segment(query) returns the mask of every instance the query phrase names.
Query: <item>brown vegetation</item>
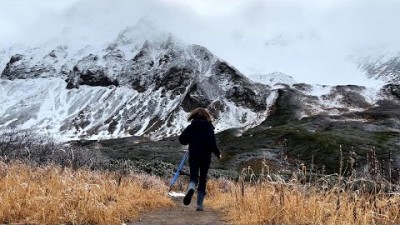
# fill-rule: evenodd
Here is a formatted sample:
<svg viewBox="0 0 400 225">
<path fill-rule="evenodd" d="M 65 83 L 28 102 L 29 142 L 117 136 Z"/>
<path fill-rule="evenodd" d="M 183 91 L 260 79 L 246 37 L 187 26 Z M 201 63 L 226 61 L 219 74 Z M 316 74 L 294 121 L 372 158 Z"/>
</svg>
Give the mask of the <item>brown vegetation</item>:
<svg viewBox="0 0 400 225">
<path fill-rule="evenodd" d="M 57 224 L 120 224 L 124 222 L 134 220 L 141 213 L 163 207 L 171 207 L 175 204 L 165 195 L 166 187 L 162 181 L 157 178 L 145 175 L 126 174 L 122 176 L 118 173 L 104 172 L 96 172 L 82 169 L 74 170 L 57 166 L 50 166 L 32 167 L 18 162 L 6 163 L 0 162 L 0 223 Z"/>
<path fill-rule="evenodd" d="M 328 190 L 322 190 L 321 187 L 305 184 L 285 182 L 281 183 L 277 182 L 260 182 L 253 184 L 241 182 L 237 183 L 233 183 L 229 181 L 224 180 L 220 181 L 210 182 L 209 189 L 210 197 L 206 204 L 217 210 L 221 210 L 224 214 L 226 220 L 236 224 L 400 224 L 400 196 L 395 194 L 375 193 L 376 194 L 363 193 L 359 191 L 346 191 L 336 186 Z"/>
</svg>

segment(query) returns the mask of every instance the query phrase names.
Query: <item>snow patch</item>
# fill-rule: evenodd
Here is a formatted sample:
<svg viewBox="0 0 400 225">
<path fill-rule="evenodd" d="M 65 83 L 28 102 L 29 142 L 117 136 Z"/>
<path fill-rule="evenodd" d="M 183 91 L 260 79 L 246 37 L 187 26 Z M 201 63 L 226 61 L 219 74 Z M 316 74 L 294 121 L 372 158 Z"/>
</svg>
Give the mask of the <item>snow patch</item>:
<svg viewBox="0 0 400 225">
<path fill-rule="evenodd" d="M 265 74 L 252 74 L 247 76 L 247 77 L 256 82 L 271 86 L 273 86 L 280 83 L 290 85 L 290 86 L 298 82 L 292 77 L 283 73 L 279 72 L 273 72 L 275 73 Z"/>
</svg>

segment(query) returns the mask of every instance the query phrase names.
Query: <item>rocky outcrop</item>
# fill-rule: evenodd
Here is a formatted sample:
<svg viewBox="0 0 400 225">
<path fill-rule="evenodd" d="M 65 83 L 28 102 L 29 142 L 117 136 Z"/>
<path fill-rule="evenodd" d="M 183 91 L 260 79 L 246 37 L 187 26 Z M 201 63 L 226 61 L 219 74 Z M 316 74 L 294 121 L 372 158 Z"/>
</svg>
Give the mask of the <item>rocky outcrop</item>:
<svg viewBox="0 0 400 225">
<path fill-rule="evenodd" d="M 194 71 L 189 68 L 182 68 L 172 67 L 162 76 L 157 76 L 155 79 L 155 89 L 157 90 L 161 88 L 165 88 L 165 90 L 170 91 L 175 95 L 179 95 L 184 93 L 186 89 L 189 85 L 193 76 L 194 72 Z"/>
<path fill-rule="evenodd" d="M 79 85 L 97 86 L 101 86 L 105 87 L 113 85 L 114 86 L 118 86 L 118 81 L 116 80 L 111 80 L 105 73 L 103 69 L 92 69 L 94 70 L 88 69 L 89 70 L 80 71 L 78 67 L 76 65 L 71 72 L 66 80 L 67 84 L 66 88 L 69 89 L 75 88 L 79 88 Z"/>
<path fill-rule="evenodd" d="M 360 94 L 364 89 L 365 91 L 365 87 L 353 85 L 349 85 L 343 86 L 344 85 L 339 85 L 334 87 L 328 95 L 325 95 L 322 97 L 326 100 L 334 101 L 337 100 L 337 101 L 345 106 L 350 107 L 366 108 L 370 106 L 371 106 L 365 99 L 365 97 L 361 94 Z"/>
<path fill-rule="evenodd" d="M 276 100 L 273 105 L 269 109 L 269 115 L 267 119 L 261 124 L 266 127 L 273 126 L 277 126 L 286 124 L 298 121 L 301 117 L 301 112 L 304 106 L 300 98 L 302 94 L 294 89 L 288 88 L 282 88 L 277 90 L 278 96 Z"/>
<path fill-rule="evenodd" d="M 27 57 L 21 54 L 16 54 L 10 58 L 10 60 L 7 64 L 5 68 L 2 72 L 0 77 L 4 79 L 11 79 L 9 80 L 20 79 L 32 78 L 43 77 L 49 77 L 56 73 L 56 71 L 53 67 L 49 65 L 39 64 L 30 65 L 29 57 L 27 60 Z"/>
<path fill-rule="evenodd" d="M 99 59 L 99 56 L 90 54 L 79 61 L 73 68 L 70 72 L 66 80 L 67 84 L 66 88 L 69 89 L 73 88 L 77 88 L 81 85 L 96 86 L 101 86 L 105 87 L 113 85 L 114 86 L 118 86 L 119 82 L 107 73 L 108 72 L 106 68 L 98 63 Z M 122 55 L 117 53 L 117 56 L 108 54 L 103 57 L 113 60 L 117 58 Z"/>
<path fill-rule="evenodd" d="M 185 96 L 182 102 L 182 107 L 185 112 L 189 112 L 193 110 L 198 107 L 201 107 L 206 108 L 211 104 L 212 100 L 208 95 L 208 93 L 204 90 L 202 89 L 200 84 L 194 84 L 188 91 L 188 92 Z"/>
<path fill-rule="evenodd" d="M 389 93 L 399 100 L 400 100 L 400 85 L 395 85 L 392 84 L 384 86 L 385 89 L 389 91 Z"/>
<path fill-rule="evenodd" d="M 9 61 L 1 73 L 0 78 L 12 80 L 17 79 L 43 78 L 52 77 L 57 77 L 62 76 L 68 74 L 69 71 L 65 71 L 65 64 L 67 59 L 68 53 L 68 47 L 61 45 L 50 50 L 49 48 L 28 48 L 11 56 Z"/>
</svg>

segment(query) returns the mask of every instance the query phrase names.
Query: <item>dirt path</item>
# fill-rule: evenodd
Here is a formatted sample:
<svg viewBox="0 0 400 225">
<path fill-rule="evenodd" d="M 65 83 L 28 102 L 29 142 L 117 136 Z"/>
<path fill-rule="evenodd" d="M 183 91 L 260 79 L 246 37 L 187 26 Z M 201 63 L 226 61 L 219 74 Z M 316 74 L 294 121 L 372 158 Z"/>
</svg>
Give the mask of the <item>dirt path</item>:
<svg viewBox="0 0 400 225">
<path fill-rule="evenodd" d="M 155 224 L 166 225 L 179 225 L 200 224 L 225 225 L 226 223 L 222 221 L 220 216 L 217 212 L 210 209 L 205 205 L 205 211 L 196 211 L 196 199 L 194 195 L 192 202 L 189 206 L 185 206 L 182 202 L 183 198 L 173 198 L 173 200 L 176 204 L 176 207 L 170 209 L 166 209 L 152 212 L 144 214 L 136 221 L 129 225 L 151 225 Z"/>
</svg>

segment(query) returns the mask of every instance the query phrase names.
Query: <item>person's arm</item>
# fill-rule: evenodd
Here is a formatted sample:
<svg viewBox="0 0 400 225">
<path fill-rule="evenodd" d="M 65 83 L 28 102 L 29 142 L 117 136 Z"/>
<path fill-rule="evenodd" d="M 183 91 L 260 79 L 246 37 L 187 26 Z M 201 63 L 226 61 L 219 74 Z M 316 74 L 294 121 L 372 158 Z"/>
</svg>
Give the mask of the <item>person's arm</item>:
<svg viewBox="0 0 400 225">
<path fill-rule="evenodd" d="M 188 132 L 190 125 L 187 127 L 186 127 L 179 137 L 179 140 L 180 144 L 185 145 L 187 145 L 189 142 Z"/>
<path fill-rule="evenodd" d="M 217 146 L 214 151 L 214 153 L 219 160 L 221 160 L 222 156 L 220 151 Z"/>
<path fill-rule="evenodd" d="M 209 146 L 214 154 L 215 154 L 218 159 L 222 158 L 221 157 L 221 153 L 217 146 L 214 130 L 214 128 L 211 124 L 211 129 L 209 129 Z"/>
</svg>

